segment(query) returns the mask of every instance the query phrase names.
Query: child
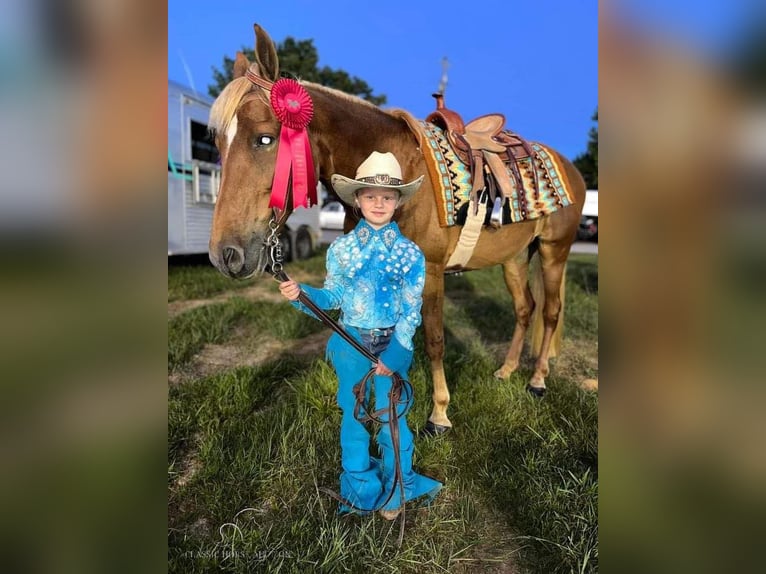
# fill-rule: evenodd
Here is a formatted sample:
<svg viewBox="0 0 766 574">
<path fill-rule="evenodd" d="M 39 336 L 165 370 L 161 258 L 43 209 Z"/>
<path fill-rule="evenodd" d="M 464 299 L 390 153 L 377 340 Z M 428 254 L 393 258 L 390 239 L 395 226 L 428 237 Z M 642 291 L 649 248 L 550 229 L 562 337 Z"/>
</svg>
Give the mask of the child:
<svg viewBox="0 0 766 574">
<path fill-rule="evenodd" d="M 343 471 L 340 478 L 340 496 L 349 503 L 341 505 L 341 512 L 366 512 L 380 508 L 381 515 L 390 521 L 397 517 L 404 502 L 426 495 L 432 499 L 441 487 L 441 483 L 412 471 L 413 435 L 407 425 L 405 415 L 399 418 L 399 453 L 405 496 L 403 501 L 398 485 L 391 494 L 395 472 L 395 454 L 389 424 L 382 425 L 376 438 L 383 460 L 369 455 L 370 434 L 354 415 L 355 398 L 352 388 L 374 367 L 375 410 L 386 408 L 394 371 L 406 380 L 413 353 L 413 336 L 421 320 L 420 312 L 425 275 L 425 259 L 419 247 L 402 235 L 392 217 L 397 207 L 409 199 L 422 183 L 423 176 L 407 184 L 402 181 L 401 167 L 393 154 L 374 151 L 359 167 L 354 180 L 337 174 L 332 176 L 333 189 L 343 201 L 361 210 L 362 218 L 354 230 L 336 239 L 328 249 L 326 265 L 327 273 L 323 289 L 298 284 L 291 280 L 280 283 L 280 292 L 298 308 L 310 314 L 309 310 L 297 301 L 301 288 L 320 309 L 341 309 L 340 324 L 378 358 L 376 366 L 334 332 L 327 344 L 327 355 L 338 375 L 339 385 L 337 400 L 343 414 L 340 433 Z"/>
</svg>

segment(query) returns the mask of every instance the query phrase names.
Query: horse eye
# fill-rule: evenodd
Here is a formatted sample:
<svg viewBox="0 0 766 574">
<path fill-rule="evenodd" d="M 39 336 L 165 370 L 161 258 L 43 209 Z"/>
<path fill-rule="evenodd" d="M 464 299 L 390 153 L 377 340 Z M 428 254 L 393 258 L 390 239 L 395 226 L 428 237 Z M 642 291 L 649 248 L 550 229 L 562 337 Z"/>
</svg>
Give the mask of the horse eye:
<svg viewBox="0 0 766 574">
<path fill-rule="evenodd" d="M 267 146 L 271 144 L 276 140 L 272 135 L 261 134 L 256 137 L 255 143 L 256 147 Z"/>
</svg>

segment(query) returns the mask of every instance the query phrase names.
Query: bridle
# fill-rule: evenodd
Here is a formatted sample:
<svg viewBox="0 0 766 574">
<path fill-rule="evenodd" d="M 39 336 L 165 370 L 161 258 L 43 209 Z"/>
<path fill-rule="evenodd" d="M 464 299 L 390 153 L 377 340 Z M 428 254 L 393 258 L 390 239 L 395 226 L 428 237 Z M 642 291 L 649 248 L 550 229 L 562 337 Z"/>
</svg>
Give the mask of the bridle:
<svg viewBox="0 0 766 574">
<path fill-rule="evenodd" d="M 268 251 L 273 273 L 275 264 L 281 271 L 281 246 L 279 234 L 291 212 L 297 207 L 311 207 L 312 203 L 317 205 L 316 184 L 311 147 L 307 131 L 307 127 L 313 116 L 313 102 L 307 91 L 296 81 L 284 78 L 273 82 L 261 77 L 249 68 L 244 75 L 253 85 L 266 91 L 273 112 L 281 124 L 278 149 L 269 205 L 272 210 L 269 226 L 270 232 L 264 241 L 264 246 Z"/>
</svg>

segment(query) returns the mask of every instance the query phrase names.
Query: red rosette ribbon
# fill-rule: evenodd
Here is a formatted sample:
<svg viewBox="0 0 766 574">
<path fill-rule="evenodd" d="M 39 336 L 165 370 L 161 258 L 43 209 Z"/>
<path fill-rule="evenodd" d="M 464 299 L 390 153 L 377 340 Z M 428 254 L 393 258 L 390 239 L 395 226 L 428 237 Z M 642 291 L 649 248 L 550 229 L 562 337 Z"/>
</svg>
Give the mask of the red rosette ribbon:
<svg viewBox="0 0 766 574">
<path fill-rule="evenodd" d="M 288 185 L 292 178 L 293 207 L 310 207 L 317 204 L 316 181 L 310 142 L 306 128 L 313 117 L 313 103 L 309 94 L 297 81 L 283 77 L 271 87 L 270 103 L 277 119 L 282 123 L 270 203 L 270 207 L 285 209 Z"/>
<path fill-rule="evenodd" d="M 308 92 L 297 81 L 286 78 L 281 78 L 271 88 L 270 102 L 276 116 L 282 124 L 296 130 L 305 129 L 313 117 L 313 102 Z"/>
</svg>

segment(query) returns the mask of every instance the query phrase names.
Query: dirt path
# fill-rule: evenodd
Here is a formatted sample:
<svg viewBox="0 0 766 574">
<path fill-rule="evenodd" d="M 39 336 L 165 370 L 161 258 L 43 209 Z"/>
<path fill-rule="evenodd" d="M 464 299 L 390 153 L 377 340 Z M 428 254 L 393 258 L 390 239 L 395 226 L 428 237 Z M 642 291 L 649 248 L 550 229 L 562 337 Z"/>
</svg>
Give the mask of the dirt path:
<svg viewBox="0 0 766 574">
<path fill-rule="evenodd" d="M 254 367 L 271 361 L 288 352 L 293 356 L 310 358 L 323 356 L 327 341 L 332 333 L 328 330 L 316 333 L 300 339 L 286 341 L 282 341 L 261 333 L 256 336 L 244 329 L 239 329 L 231 338 L 229 342 L 222 344 L 207 344 L 184 369 L 171 373 L 168 377 L 168 383 L 174 385 L 241 367 Z M 245 340 L 248 344 L 242 345 Z"/>
<path fill-rule="evenodd" d="M 173 301 L 168 303 L 168 319 L 171 319 L 183 313 L 202 306 L 223 302 L 234 296 L 240 297 L 254 301 L 266 301 L 274 303 L 284 302 L 276 287 L 276 281 L 264 279 L 265 280 L 244 289 L 225 291 L 213 297 L 201 299 L 188 299 Z M 313 283 L 317 281 L 317 277 L 300 271 L 296 271 L 292 273 L 292 278 L 299 282 L 311 281 Z"/>
<path fill-rule="evenodd" d="M 253 301 L 266 301 L 277 303 L 284 301 L 281 295 L 262 284 L 258 284 L 238 291 L 227 291 L 210 298 L 172 301 L 168 303 L 168 319 L 171 319 L 183 313 L 202 306 L 224 302 L 235 296 L 241 297 Z"/>
</svg>

